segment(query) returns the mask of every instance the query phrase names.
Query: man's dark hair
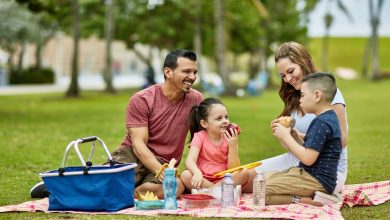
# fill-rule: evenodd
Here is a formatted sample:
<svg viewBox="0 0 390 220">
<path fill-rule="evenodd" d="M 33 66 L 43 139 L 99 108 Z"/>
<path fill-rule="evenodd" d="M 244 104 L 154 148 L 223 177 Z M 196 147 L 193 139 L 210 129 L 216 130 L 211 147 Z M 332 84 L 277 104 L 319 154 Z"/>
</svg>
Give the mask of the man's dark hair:
<svg viewBox="0 0 390 220">
<path fill-rule="evenodd" d="M 319 90 L 322 92 L 326 101 L 331 102 L 333 99 L 337 91 L 337 87 L 335 78 L 332 74 L 328 73 L 318 72 L 319 73 L 315 73 L 307 75 L 302 79 L 302 83 L 306 82 L 311 91 Z"/>
<path fill-rule="evenodd" d="M 174 49 L 176 50 L 172 50 L 166 57 L 164 63 L 163 68 L 167 67 L 171 69 L 175 69 L 177 66 L 177 59 L 180 57 L 187 58 L 193 61 L 197 61 L 197 57 L 195 53 L 191 51 L 183 49 Z"/>
</svg>

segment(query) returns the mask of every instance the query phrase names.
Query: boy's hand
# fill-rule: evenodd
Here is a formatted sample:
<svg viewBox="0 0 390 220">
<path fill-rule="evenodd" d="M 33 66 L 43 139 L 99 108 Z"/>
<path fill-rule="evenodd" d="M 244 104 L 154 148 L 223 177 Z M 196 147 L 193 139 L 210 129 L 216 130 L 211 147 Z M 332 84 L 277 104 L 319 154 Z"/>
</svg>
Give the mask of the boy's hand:
<svg viewBox="0 0 390 220">
<path fill-rule="evenodd" d="M 278 123 L 274 123 L 276 124 L 273 124 L 272 131 L 273 129 L 273 135 L 277 137 L 277 138 L 281 140 L 282 139 L 289 136 L 291 132 L 291 127 L 289 127 L 287 128 L 282 125 Z"/>
</svg>

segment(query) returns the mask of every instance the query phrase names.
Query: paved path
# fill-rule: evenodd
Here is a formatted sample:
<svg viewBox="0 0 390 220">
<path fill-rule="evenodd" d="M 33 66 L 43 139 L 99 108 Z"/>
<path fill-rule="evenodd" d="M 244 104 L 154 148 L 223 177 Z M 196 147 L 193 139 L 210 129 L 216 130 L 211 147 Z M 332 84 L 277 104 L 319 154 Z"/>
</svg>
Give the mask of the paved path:
<svg viewBox="0 0 390 220">
<path fill-rule="evenodd" d="M 70 79 L 64 78 L 59 80 L 56 84 L 52 85 L 24 85 L 0 86 L 0 96 L 5 96 L 27 94 L 52 93 L 64 93 L 68 90 L 69 80 Z M 133 88 L 141 87 L 144 83 L 144 79 L 139 77 L 130 76 L 118 76 L 114 78 L 113 83 L 114 88 L 118 89 Z M 84 77 L 79 77 L 79 86 L 81 90 L 105 90 L 105 85 L 101 77 Z"/>
</svg>

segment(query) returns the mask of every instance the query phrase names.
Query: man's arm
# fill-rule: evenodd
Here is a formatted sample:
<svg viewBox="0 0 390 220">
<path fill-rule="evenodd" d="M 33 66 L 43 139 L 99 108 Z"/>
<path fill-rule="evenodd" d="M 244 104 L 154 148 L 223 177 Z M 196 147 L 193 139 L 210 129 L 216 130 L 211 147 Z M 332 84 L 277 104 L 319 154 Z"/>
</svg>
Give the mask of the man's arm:
<svg viewBox="0 0 390 220">
<path fill-rule="evenodd" d="M 148 128 L 146 127 L 138 127 L 136 128 L 128 128 L 129 135 L 131 138 L 134 153 L 141 162 L 148 170 L 154 174 L 160 169 L 161 165 L 158 161 L 155 156 L 149 149 L 147 146 L 148 138 Z"/>
</svg>

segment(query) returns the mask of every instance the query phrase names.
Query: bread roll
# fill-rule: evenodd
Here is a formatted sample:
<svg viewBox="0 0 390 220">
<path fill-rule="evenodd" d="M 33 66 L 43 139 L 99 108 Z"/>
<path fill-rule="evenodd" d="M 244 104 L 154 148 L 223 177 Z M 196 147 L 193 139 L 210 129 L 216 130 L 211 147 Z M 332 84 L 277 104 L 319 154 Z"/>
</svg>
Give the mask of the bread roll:
<svg viewBox="0 0 390 220">
<path fill-rule="evenodd" d="M 289 128 L 287 127 L 289 127 L 293 128 L 295 125 L 295 119 L 289 116 L 282 116 L 277 119 L 279 119 L 279 123 L 285 127 Z"/>
</svg>

